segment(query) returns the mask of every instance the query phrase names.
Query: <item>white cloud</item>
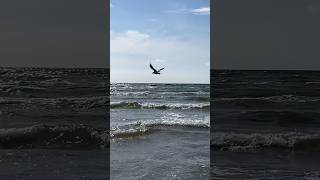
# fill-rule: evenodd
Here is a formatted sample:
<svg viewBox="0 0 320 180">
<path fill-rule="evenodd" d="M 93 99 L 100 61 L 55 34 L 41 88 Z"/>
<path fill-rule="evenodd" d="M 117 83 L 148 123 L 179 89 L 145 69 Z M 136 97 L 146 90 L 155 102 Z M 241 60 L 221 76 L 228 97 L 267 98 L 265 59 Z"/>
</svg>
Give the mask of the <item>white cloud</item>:
<svg viewBox="0 0 320 180">
<path fill-rule="evenodd" d="M 133 82 L 178 82 L 200 82 L 204 83 L 209 81 L 209 68 L 200 63 L 202 60 L 209 61 L 210 57 L 210 45 L 209 41 L 199 42 L 180 40 L 173 38 L 157 38 L 145 33 L 133 30 L 128 30 L 127 32 L 121 33 L 110 32 L 110 42 L 111 64 L 111 80 L 114 82 L 124 81 Z M 149 62 L 153 63 L 155 67 L 165 67 L 167 71 L 164 71 L 162 76 L 155 77 L 150 75 Z M 193 74 L 191 79 L 190 74 Z"/>
<path fill-rule="evenodd" d="M 115 55 L 119 54 L 124 55 L 124 54 L 129 55 L 142 56 L 159 59 L 165 59 L 167 60 L 179 57 L 184 57 L 185 59 L 198 58 L 204 54 L 208 54 L 209 46 L 208 49 L 204 48 L 203 45 L 190 42 L 186 41 L 179 40 L 172 38 L 152 38 L 148 34 L 133 30 L 129 30 L 124 33 L 115 33 L 111 30 L 110 37 L 110 41 L 111 45 L 110 52 Z"/>
<path fill-rule="evenodd" d="M 132 30 L 128 30 L 125 35 L 127 36 L 125 37 L 131 40 L 138 41 L 143 41 L 149 38 L 150 36 L 148 34 L 137 32 L 139 31 Z"/>
<path fill-rule="evenodd" d="M 128 30 L 126 33 L 122 34 L 117 34 L 112 31 L 110 33 L 110 42 L 111 46 L 110 48 L 110 52 L 116 54 L 138 54 L 145 51 L 143 49 L 147 48 L 149 35 L 147 34 L 141 33 L 137 31 L 132 30 Z"/>
<path fill-rule="evenodd" d="M 210 7 L 200 7 L 202 8 L 192 9 L 191 12 L 192 13 L 196 15 L 209 15 L 210 13 Z"/>
<path fill-rule="evenodd" d="M 196 15 L 210 15 L 210 7 L 199 7 L 201 8 L 189 9 L 191 8 L 187 9 L 188 8 L 180 9 L 170 10 L 166 11 L 167 13 L 182 14 L 188 14 L 190 13 Z"/>
</svg>

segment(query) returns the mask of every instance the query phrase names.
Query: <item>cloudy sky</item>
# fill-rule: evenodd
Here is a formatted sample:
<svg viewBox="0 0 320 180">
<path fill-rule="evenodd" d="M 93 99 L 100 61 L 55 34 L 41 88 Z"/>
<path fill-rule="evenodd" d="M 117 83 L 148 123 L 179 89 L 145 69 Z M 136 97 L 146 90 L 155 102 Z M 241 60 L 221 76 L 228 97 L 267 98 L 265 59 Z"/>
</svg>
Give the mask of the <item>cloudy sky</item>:
<svg viewBox="0 0 320 180">
<path fill-rule="evenodd" d="M 211 68 L 220 69 L 270 69 L 299 70 L 320 70 L 320 52 L 319 48 L 320 38 L 320 0 L 216 0 L 215 7 L 215 19 L 214 52 L 213 63 L 211 63 Z"/>
<path fill-rule="evenodd" d="M 210 0 L 163 0 L 159 1 L 141 0 L 111 0 L 110 9 L 111 9 L 110 30 L 110 54 L 111 76 L 111 82 L 142 82 L 165 83 L 209 83 L 210 59 Z M 152 70 L 148 67 L 150 62 L 157 68 L 165 67 L 161 75 L 152 75 Z"/>
</svg>

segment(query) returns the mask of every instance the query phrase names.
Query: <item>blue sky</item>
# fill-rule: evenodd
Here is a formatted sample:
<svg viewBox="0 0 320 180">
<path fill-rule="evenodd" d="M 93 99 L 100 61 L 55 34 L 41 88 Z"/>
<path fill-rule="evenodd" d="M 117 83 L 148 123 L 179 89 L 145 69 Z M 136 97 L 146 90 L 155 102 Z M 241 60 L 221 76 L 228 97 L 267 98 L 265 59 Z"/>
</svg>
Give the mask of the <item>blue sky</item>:
<svg viewBox="0 0 320 180">
<path fill-rule="evenodd" d="M 110 7 L 111 12 L 110 33 L 110 50 L 111 82 L 146 83 L 209 83 L 210 73 L 210 0 L 111 0 Z M 160 75 L 153 75 L 149 65 L 150 61 L 156 68 L 166 67 Z"/>
</svg>

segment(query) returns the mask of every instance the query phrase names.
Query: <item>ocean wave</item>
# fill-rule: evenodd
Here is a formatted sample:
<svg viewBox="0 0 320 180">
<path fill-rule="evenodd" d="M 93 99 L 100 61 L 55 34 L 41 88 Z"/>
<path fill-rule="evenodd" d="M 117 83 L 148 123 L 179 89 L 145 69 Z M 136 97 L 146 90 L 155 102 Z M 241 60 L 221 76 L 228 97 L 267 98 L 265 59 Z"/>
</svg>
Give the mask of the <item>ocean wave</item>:
<svg viewBox="0 0 320 180">
<path fill-rule="evenodd" d="M 271 123 L 282 126 L 297 126 L 302 127 L 318 125 L 319 124 L 319 120 L 320 114 L 318 111 L 307 111 L 299 110 L 301 111 L 291 110 L 283 110 L 279 109 L 281 110 L 254 110 L 242 111 L 239 115 L 238 119 L 242 121 L 260 122 L 265 123 Z"/>
<path fill-rule="evenodd" d="M 134 124 L 120 127 L 115 127 L 111 128 L 110 135 L 111 138 L 125 138 L 139 136 L 147 134 L 152 131 L 152 130 L 145 125 L 140 123 L 138 123 Z"/>
<path fill-rule="evenodd" d="M 187 96 L 196 95 L 209 95 L 210 93 L 211 92 L 197 91 L 192 91 L 178 92 L 180 91 L 176 92 L 172 91 L 171 92 L 169 91 L 167 92 L 160 92 L 156 94 L 165 95 L 183 95 Z"/>
<path fill-rule="evenodd" d="M 120 92 L 111 90 L 110 94 L 114 96 L 134 96 L 132 97 L 141 96 L 145 96 L 150 94 L 150 91 L 146 91 L 132 92 Z"/>
<path fill-rule="evenodd" d="M 14 95 L 16 96 L 29 94 L 36 93 L 41 93 L 45 91 L 47 89 L 42 87 L 26 86 L 9 85 L 5 85 L 0 87 L 0 95 Z"/>
<path fill-rule="evenodd" d="M 305 82 L 305 85 L 314 84 L 320 84 L 320 81 L 313 81 L 309 82 Z"/>
<path fill-rule="evenodd" d="M 290 95 L 269 96 L 263 97 L 246 97 L 226 98 L 213 98 L 212 101 L 217 105 L 237 105 L 241 106 L 243 105 L 250 106 L 250 105 L 254 106 L 259 105 L 259 106 L 269 104 L 283 104 L 285 105 L 290 104 L 305 103 L 303 104 L 310 103 L 316 103 L 320 102 L 320 97 L 314 97 L 300 96 L 292 95 L 288 94 Z"/>
<path fill-rule="evenodd" d="M 109 102 L 110 100 L 108 96 L 96 96 L 98 97 L 93 97 L 75 98 L 62 98 L 54 99 L 53 103 L 55 104 L 53 105 L 64 106 L 68 106 L 75 109 L 84 109 L 101 108 L 105 108 L 105 109 L 109 107 Z"/>
<path fill-rule="evenodd" d="M 81 147 L 85 148 L 90 147 L 109 147 L 109 135 L 108 131 L 95 129 L 94 128 L 82 125 L 78 126 L 65 125 L 53 126 L 41 125 L 37 125 L 39 126 L 34 126 L 19 128 L 0 129 L 0 148 L 4 149 L 11 148 L 41 148 L 72 147 Z"/>
<path fill-rule="evenodd" d="M 0 105 L 4 105 L 15 104 L 22 104 L 26 101 L 23 100 L 15 99 L 1 98 L 0 99 Z"/>
<path fill-rule="evenodd" d="M 1 76 L 3 79 L 10 80 L 18 80 L 16 79 L 23 80 L 34 80 L 55 78 L 59 77 L 59 75 L 63 72 L 57 71 L 52 71 L 41 68 L 29 68 L 23 67 L 25 68 L 0 68 Z"/>
<path fill-rule="evenodd" d="M 142 97 L 148 96 L 153 98 L 160 97 L 165 98 L 163 97 L 178 98 L 185 97 L 185 99 L 194 99 L 196 100 L 201 98 L 207 100 L 209 100 L 209 92 L 201 92 L 203 91 L 195 92 L 161 92 L 143 91 L 120 91 L 113 89 L 111 89 L 110 93 L 112 96 L 119 97 L 123 96 L 124 97 L 139 97 L 144 96 Z"/>
<path fill-rule="evenodd" d="M 156 131 L 162 128 L 203 128 L 207 129 L 210 127 L 209 122 L 197 121 L 170 121 L 152 122 L 144 123 L 139 121 L 132 124 L 125 125 L 123 126 L 119 126 L 111 128 L 111 130 L 110 134 L 111 138 L 118 138 L 140 136 L 148 134 Z"/>
<path fill-rule="evenodd" d="M 183 99 L 187 100 L 200 101 L 208 101 L 209 102 L 210 101 L 210 97 L 208 96 L 209 97 L 197 96 L 192 96 L 194 97 L 190 96 L 188 96 Z"/>
<path fill-rule="evenodd" d="M 122 89 L 132 89 L 134 88 L 130 85 L 132 84 L 122 83 L 112 83 L 110 84 L 110 88 L 111 90 Z"/>
<path fill-rule="evenodd" d="M 310 134 L 297 132 L 277 133 L 249 133 L 227 132 L 215 132 L 211 134 L 210 144 L 213 148 L 217 150 L 228 151 L 256 151 L 273 148 L 278 149 L 286 149 L 295 151 L 302 150 L 320 150 L 320 134 Z"/>
<path fill-rule="evenodd" d="M 65 80 L 64 80 L 60 78 L 55 78 L 46 80 L 40 82 L 40 85 L 51 86 L 71 86 L 75 85 L 75 83 Z"/>
<path fill-rule="evenodd" d="M 70 108 L 76 110 L 80 110 L 96 108 L 107 108 L 109 105 L 109 101 L 110 101 L 108 96 L 99 96 L 95 97 L 91 97 L 73 98 L 66 97 L 56 98 L 22 98 L 16 99 L 18 98 L 0 98 L 0 105 L 4 104 L 5 105 L 11 104 L 12 105 L 18 105 L 26 107 L 26 106 L 31 107 L 35 106 L 38 107 L 50 107 L 55 109 L 58 108 Z"/>
<path fill-rule="evenodd" d="M 210 104 L 208 103 L 196 103 L 192 104 L 174 103 L 148 103 L 130 102 L 112 102 L 111 104 L 111 108 L 114 109 L 120 108 L 127 109 L 142 109 L 140 108 L 149 109 L 208 109 L 210 108 Z"/>
</svg>

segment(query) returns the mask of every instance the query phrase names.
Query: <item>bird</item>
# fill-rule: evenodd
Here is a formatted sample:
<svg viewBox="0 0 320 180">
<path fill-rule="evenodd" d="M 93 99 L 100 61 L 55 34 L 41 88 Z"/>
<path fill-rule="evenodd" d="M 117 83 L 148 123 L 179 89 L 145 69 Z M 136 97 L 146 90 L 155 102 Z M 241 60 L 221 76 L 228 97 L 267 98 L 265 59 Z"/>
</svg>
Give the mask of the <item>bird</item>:
<svg viewBox="0 0 320 180">
<path fill-rule="evenodd" d="M 155 69 L 152 65 L 151 63 L 150 66 L 150 67 L 153 71 L 152 75 L 153 74 L 160 74 L 160 71 L 164 69 L 165 68 L 162 68 L 158 70 Z"/>
</svg>

